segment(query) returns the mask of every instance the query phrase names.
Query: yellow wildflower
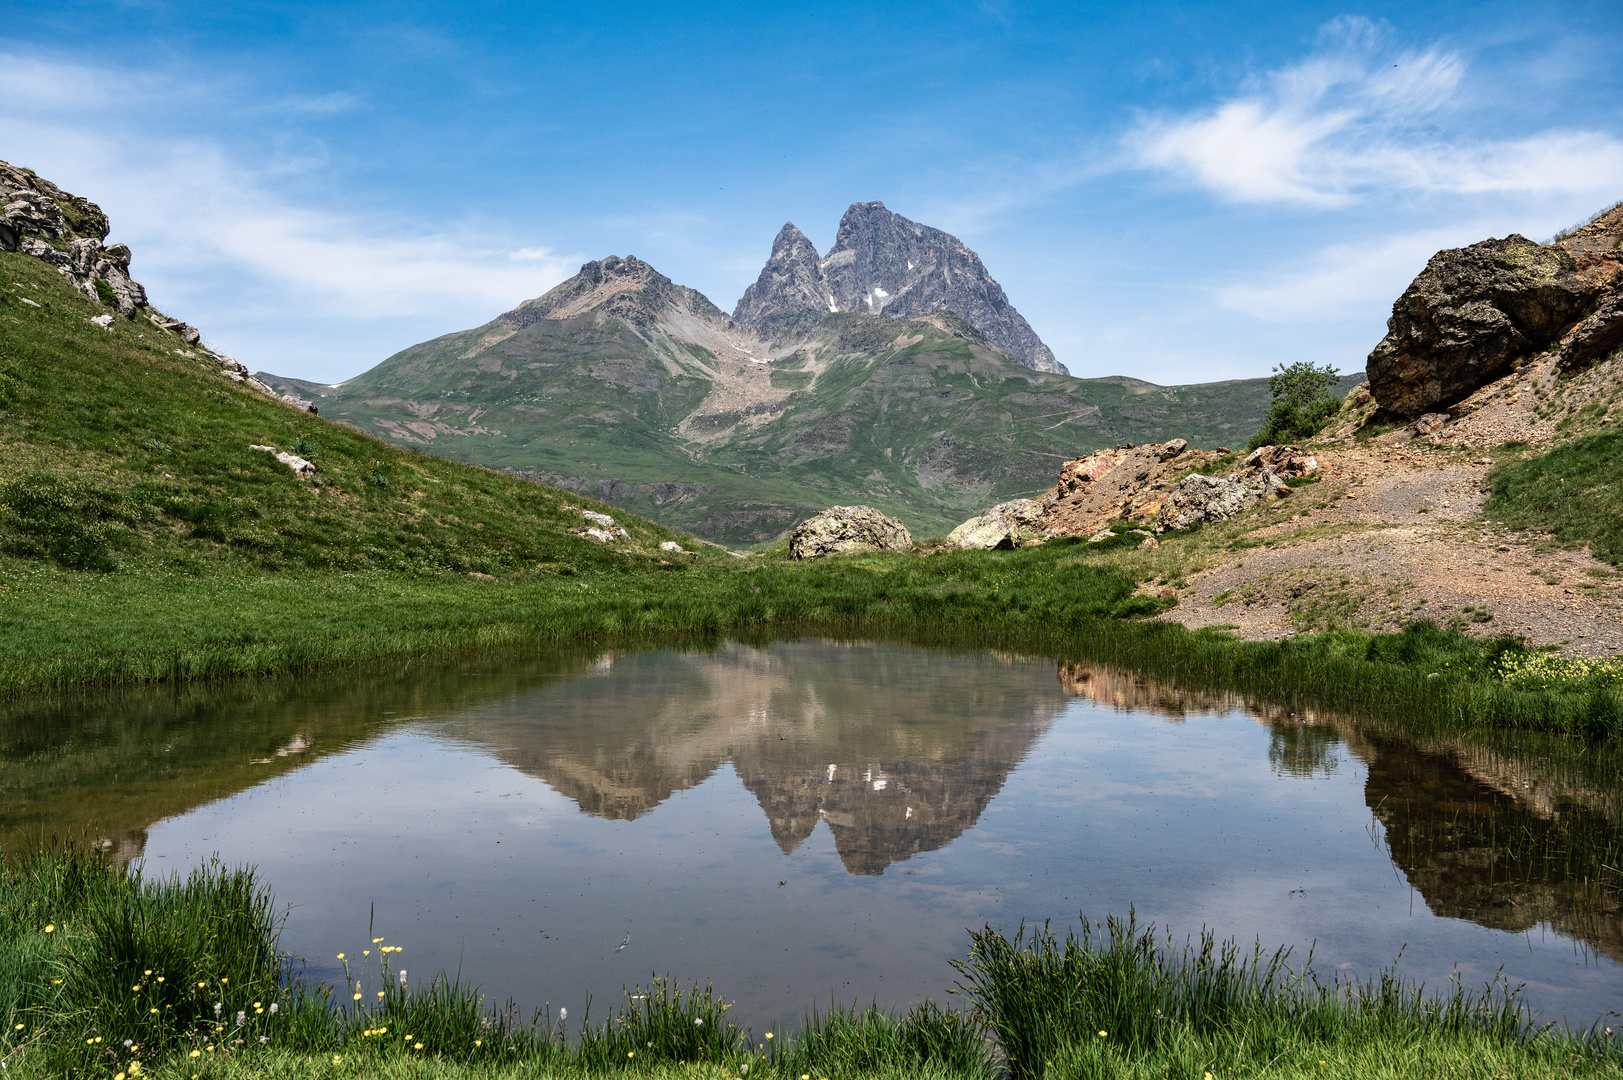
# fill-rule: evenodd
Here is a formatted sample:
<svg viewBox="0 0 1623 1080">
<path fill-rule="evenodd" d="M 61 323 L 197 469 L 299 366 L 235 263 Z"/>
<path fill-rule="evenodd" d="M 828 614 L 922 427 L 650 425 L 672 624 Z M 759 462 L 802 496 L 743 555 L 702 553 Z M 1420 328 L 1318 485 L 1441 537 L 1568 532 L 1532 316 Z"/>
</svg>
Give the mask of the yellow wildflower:
<svg viewBox="0 0 1623 1080">
<path fill-rule="evenodd" d="M 44 930 L 45 934 L 54 933 L 56 928 L 54 924 L 47 924 Z"/>
</svg>

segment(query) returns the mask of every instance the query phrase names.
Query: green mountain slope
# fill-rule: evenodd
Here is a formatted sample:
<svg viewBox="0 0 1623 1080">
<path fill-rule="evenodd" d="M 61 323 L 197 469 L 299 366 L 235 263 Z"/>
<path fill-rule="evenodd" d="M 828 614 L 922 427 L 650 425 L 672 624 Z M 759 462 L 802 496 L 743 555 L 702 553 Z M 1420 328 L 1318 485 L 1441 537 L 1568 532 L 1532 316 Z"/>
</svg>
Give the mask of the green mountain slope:
<svg viewBox="0 0 1623 1080">
<path fill-rule="evenodd" d="M 112 310 L 82 295 L 47 262 L 19 252 L 0 252 L 0 554 L 46 559 L 77 569 L 170 568 L 185 573 L 207 569 L 390 569 L 434 573 L 496 572 L 542 566 L 604 567 L 654 562 L 669 532 L 645 522 L 623 520 L 630 536 L 605 546 L 571 533 L 584 524 L 580 509 L 610 510 L 566 492 L 401 448 L 272 399 L 236 380 L 205 350 L 139 316 L 113 319 L 105 329 L 89 321 Z M 258 445 L 310 459 L 317 469 L 305 478 Z"/>
<path fill-rule="evenodd" d="M 993 502 L 1046 490 L 1062 462 L 1101 447 L 1182 437 L 1199 446 L 1240 445 L 1259 427 L 1270 399 L 1265 378 L 1165 388 L 1129 378 L 1079 379 L 1025 368 L 949 312 L 913 319 L 841 312 L 785 337 L 763 340 L 719 311 L 700 294 L 676 285 L 635 259 L 610 259 L 583 267 L 582 275 L 488 324 L 411 347 L 320 397 L 323 413 L 400 443 L 581 491 L 675 527 L 730 544 L 766 542 L 828 504 L 865 502 L 902 517 L 918 535 L 940 534 Z M 309 395 L 311 386 L 261 373 L 259 377 L 277 388 Z"/>
</svg>

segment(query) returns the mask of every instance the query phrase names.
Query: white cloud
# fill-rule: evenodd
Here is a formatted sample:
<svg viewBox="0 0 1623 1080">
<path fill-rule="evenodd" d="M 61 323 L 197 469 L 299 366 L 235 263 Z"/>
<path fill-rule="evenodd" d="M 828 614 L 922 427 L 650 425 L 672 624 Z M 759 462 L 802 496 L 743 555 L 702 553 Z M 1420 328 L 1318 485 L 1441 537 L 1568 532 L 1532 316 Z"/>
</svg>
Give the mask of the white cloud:
<svg viewBox="0 0 1623 1080">
<path fill-rule="evenodd" d="M 567 277 L 574 267 L 544 248 L 513 246 L 500 236 L 446 227 L 444 223 L 383 223 L 348 214 L 299 206 L 248 168 L 207 143 L 122 138 L 0 120 L 0 137 L 8 147 L 18 147 L 38 173 L 100 202 L 113 221 L 114 236 L 133 247 L 137 276 L 240 275 L 287 298 L 290 314 L 311 312 L 367 318 L 469 308 L 499 312 Z"/>
<path fill-rule="evenodd" d="M 132 245 L 135 272 L 148 286 L 168 284 L 199 296 L 222 279 L 234 279 L 241 293 L 284 304 L 287 316 L 319 315 L 358 319 L 443 313 L 447 320 L 493 314 L 541 292 L 574 271 L 571 261 L 491 227 L 457 225 L 453 206 L 410 220 L 302 204 L 292 189 L 327 167 L 325 147 L 307 144 L 307 152 L 249 161 L 216 140 L 168 131 L 199 115 L 205 130 L 219 128 L 220 111 L 239 107 L 254 116 L 342 113 L 358 104 L 347 92 L 301 95 L 258 101 L 248 87 L 75 63 L 30 54 L 0 53 L 0 144 L 10 159 L 100 203 L 112 219 L 114 238 Z M 201 324 L 210 313 L 190 310 L 184 316 Z"/>
<path fill-rule="evenodd" d="M 1383 31 L 1366 20 L 1340 19 L 1326 28 L 1322 50 L 1304 61 L 1260 77 L 1234 98 L 1187 115 L 1144 119 L 1126 137 L 1123 148 L 1137 167 L 1178 174 L 1234 202 L 1342 206 L 1391 190 L 1430 193 L 1571 195 L 1609 191 L 1623 171 L 1623 143 L 1605 133 L 1554 130 L 1512 139 L 1451 139 L 1438 133 L 1456 106 L 1468 64 L 1459 54 L 1441 49 L 1392 53 L 1382 48 Z"/>
<path fill-rule="evenodd" d="M 1216 299 L 1221 306 L 1269 322 L 1318 321 L 1384 310 L 1403 290 L 1438 249 L 1459 244 L 1461 235 L 1477 235 L 1473 232 L 1455 229 L 1426 231 L 1382 238 L 1369 245 L 1334 244 L 1314 253 L 1309 263 L 1293 272 L 1277 275 L 1264 284 L 1235 284 L 1216 289 Z"/>
</svg>

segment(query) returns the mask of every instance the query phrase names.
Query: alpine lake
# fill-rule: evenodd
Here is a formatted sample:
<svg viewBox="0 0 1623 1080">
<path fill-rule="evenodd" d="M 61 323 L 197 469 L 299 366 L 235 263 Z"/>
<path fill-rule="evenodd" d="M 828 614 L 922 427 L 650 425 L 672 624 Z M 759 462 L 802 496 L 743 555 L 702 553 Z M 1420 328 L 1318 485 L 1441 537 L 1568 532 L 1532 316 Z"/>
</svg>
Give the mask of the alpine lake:
<svg viewBox="0 0 1623 1080">
<path fill-rule="evenodd" d="M 902 1007 L 927 997 L 947 1005 L 970 929 L 1050 922 L 1056 933 L 1110 913 L 1156 924 L 1178 946 L 1205 927 L 1245 945 L 1287 946 L 1322 977 L 1368 978 L 1387 966 L 1441 991 L 1456 977 L 1472 990 L 1500 978 L 1522 991 L 1534 1017 L 1588 1025 L 1623 1007 L 1623 789 L 1615 757 L 1521 738 L 1407 737 L 1390 720 L 1336 717 L 1158 684 L 1129 672 L 1032 656 L 932 650 L 894 643 L 805 639 L 682 650 L 536 656 L 436 670 L 158 689 L 13 706 L 0 716 L 0 843 L 16 849 L 52 836 L 94 844 L 150 877 L 183 874 L 208 859 L 255 867 L 285 912 L 281 947 L 305 961 L 305 977 L 337 983 L 382 939 L 414 985 L 443 973 L 479 984 L 490 1002 L 596 1020 L 655 975 L 714 987 L 757 1034 L 837 1003 Z"/>
</svg>

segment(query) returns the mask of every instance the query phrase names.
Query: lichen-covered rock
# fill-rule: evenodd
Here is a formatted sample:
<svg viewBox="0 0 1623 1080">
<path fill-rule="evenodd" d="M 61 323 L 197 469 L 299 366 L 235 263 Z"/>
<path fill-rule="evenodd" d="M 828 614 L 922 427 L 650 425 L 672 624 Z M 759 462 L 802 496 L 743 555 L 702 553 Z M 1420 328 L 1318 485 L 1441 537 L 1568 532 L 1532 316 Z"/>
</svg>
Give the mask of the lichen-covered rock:
<svg viewBox="0 0 1623 1080">
<path fill-rule="evenodd" d="M 1242 512 L 1255 504 L 1257 498 L 1246 484 L 1238 480 L 1191 474 L 1183 479 L 1162 505 L 1158 527 L 1161 531 L 1186 529 L 1202 523 L 1223 520 Z"/>
<path fill-rule="evenodd" d="M 1042 514 L 1042 505 L 1036 499 L 1017 499 L 998 504 L 984 514 L 965 521 L 948 534 L 944 542 L 946 546 L 964 549 L 1011 549 L 1020 545 L 1024 533 L 1034 533 Z"/>
<path fill-rule="evenodd" d="M 853 551 L 905 551 L 912 547 L 912 537 L 902 522 L 865 505 L 832 507 L 800 523 L 793 531 L 790 541 L 790 555 L 797 560 Z"/>
<path fill-rule="evenodd" d="M 1384 409 L 1412 419 L 1459 399 L 1509 371 L 1515 362 L 1548 347 L 1613 280 L 1617 266 L 1590 259 L 1581 265 L 1567 249 L 1539 244 L 1519 235 L 1438 252 L 1393 306 L 1387 334 L 1370 355 L 1366 365 L 1371 393 Z"/>
</svg>

